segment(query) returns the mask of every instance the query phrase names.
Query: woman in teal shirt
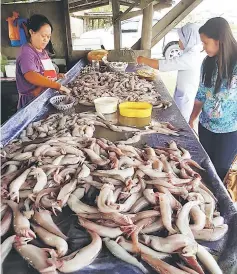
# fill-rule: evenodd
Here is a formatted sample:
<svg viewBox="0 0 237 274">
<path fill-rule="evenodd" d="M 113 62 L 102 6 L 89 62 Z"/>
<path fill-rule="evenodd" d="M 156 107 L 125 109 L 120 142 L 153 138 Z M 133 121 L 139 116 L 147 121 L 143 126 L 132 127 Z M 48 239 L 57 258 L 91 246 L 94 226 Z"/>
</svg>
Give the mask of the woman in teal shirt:
<svg viewBox="0 0 237 274">
<path fill-rule="evenodd" d="M 227 21 L 220 17 L 209 19 L 199 30 L 200 36 L 203 43 L 204 49 L 208 55 L 203 62 L 201 74 L 201 79 L 194 106 L 193 111 L 191 115 L 189 124 L 193 128 L 194 122 L 200 114 L 199 121 L 199 135 L 200 141 L 213 163 L 220 178 L 223 180 L 233 160 L 237 153 L 237 43 L 233 36 L 229 25 Z"/>
</svg>

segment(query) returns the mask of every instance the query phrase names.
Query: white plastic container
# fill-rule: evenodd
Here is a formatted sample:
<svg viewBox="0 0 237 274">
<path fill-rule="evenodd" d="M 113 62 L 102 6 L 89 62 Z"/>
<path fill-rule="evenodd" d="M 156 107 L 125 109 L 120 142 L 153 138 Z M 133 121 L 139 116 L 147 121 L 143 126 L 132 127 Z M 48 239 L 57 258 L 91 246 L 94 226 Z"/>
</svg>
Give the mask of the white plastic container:
<svg viewBox="0 0 237 274">
<path fill-rule="evenodd" d="M 114 97 L 102 97 L 94 100 L 95 108 L 97 112 L 104 114 L 109 114 L 113 113 L 117 111 L 118 102 L 118 98 Z"/>
<path fill-rule="evenodd" d="M 12 63 L 14 64 L 9 64 L 5 65 L 6 77 L 13 78 L 17 77 L 16 76 L 16 64 Z"/>
</svg>

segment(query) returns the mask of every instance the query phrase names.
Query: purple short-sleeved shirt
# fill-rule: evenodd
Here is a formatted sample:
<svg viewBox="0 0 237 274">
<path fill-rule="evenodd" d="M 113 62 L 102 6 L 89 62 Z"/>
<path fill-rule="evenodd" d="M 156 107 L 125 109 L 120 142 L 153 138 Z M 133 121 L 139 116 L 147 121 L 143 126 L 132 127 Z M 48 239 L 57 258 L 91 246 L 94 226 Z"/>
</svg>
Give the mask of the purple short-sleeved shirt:
<svg viewBox="0 0 237 274">
<path fill-rule="evenodd" d="M 24 74 L 30 71 L 33 71 L 39 73 L 43 75 L 44 69 L 42 64 L 41 59 L 49 58 L 47 53 L 44 49 L 42 52 L 37 52 L 28 44 L 26 44 L 21 47 L 20 52 L 17 58 L 16 63 L 16 83 L 19 94 L 24 95 L 30 95 L 30 92 L 34 90 L 34 89 L 38 87 L 30 83 L 24 78 Z"/>
</svg>

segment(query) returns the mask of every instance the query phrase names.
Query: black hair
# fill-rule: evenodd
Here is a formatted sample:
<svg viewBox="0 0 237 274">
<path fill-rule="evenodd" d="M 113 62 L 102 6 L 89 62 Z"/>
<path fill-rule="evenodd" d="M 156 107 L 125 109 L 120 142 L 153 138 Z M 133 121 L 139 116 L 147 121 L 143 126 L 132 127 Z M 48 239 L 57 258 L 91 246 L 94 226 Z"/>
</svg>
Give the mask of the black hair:
<svg viewBox="0 0 237 274">
<path fill-rule="evenodd" d="M 31 16 L 27 21 L 27 29 L 29 33 L 29 30 L 33 30 L 35 32 L 39 31 L 39 29 L 43 26 L 48 24 L 49 25 L 50 25 L 52 32 L 53 30 L 53 28 L 51 22 L 43 15 L 37 14 L 35 14 Z M 30 38 L 30 33 L 29 36 Z"/>
<path fill-rule="evenodd" d="M 212 57 L 208 57 L 204 60 L 203 67 L 202 81 L 205 87 L 211 87 L 215 84 L 215 94 L 219 91 L 223 80 L 226 79 L 228 87 L 229 89 L 232 78 L 234 66 L 236 65 L 237 61 L 237 43 L 232 33 L 229 23 L 223 18 L 219 17 L 216 17 L 209 20 L 199 29 L 199 33 L 205 35 L 209 38 L 219 41 L 219 51 L 217 56 Z M 217 72 L 217 76 L 216 83 L 212 83 L 212 76 Z"/>
</svg>

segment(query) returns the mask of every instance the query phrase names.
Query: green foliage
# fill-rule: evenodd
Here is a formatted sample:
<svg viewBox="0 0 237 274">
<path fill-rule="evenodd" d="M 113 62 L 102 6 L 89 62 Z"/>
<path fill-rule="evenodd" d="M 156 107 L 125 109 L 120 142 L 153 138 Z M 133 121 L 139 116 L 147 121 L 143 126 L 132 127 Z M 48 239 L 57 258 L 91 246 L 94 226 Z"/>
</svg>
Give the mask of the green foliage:
<svg viewBox="0 0 237 274">
<path fill-rule="evenodd" d="M 106 5 L 108 6 L 104 6 L 91 9 L 91 12 L 111 12 L 112 14 L 112 5 Z M 120 6 L 120 11 L 124 11 L 123 12 L 128 8 L 125 6 Z"/>
<path fill-rule="evenodd" d="M 88 24 L 87 29 L 90 30 L 101 28 L 106 28 L 106 29 L 112 26 L 112 19 L 108 18 L 109 19 L 89 19 L 89 23 Z M 90 10 L 90 12 L 103 13 L 111 13 L 112 15 L 112 5 L 106 5 L 108 6 L 97 7 Z M 126 6 L 120 6 L 120 10 L 124 12 L 127 8 Z"/>
<path fill-rule="evenodd" d="M 1 56 L 1 72 L 5 73 L 5 65 L 7 65 L 8 61 L 6 56 L 2 55 Z"/>
</svg>

